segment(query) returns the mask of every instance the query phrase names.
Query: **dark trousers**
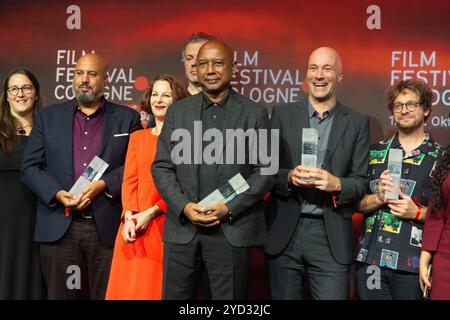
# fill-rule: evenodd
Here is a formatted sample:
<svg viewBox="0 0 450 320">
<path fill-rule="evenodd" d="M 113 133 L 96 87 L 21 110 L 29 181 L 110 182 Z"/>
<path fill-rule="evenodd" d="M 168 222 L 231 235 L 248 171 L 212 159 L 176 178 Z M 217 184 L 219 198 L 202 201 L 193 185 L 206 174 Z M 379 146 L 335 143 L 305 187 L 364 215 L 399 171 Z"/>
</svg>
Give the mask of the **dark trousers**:
<svg viewBox="0 0 450 320">
<path fill-rule="evenodd" d="M 40 248 L 42 265 L 44 276 L 48 289 L 48 299 L 54 299 L 74 300 L 77 299 L 104 299 L 108 282 L 113 250 L 100 241 L 96 228 L 95 223 L 93 219 L 82 219 L 78 220 L 74 220 L 63 238 L 54 243 L 41 243 Z"/>
<path fill-rule="evenodd" d="M 196 299 L 199 288 L 203 268 L 206 269 L 209 280 L 211 292 L 211 298 L 215 300 L 224 299 L 246 299 L 247 295 L 247 288 L 248 274 L 250 262 L 250 248 L 237 248 L 230 245 L 226 239 L 220 227 L 201 228 L 192 241 L 187 244 L 164 243 L 163 299 L 168 300 L 179 300 Z"/>
<path fill-rule="evenodd" d="M 305 276 L 309 279 L 312 299 L 317 300 L 331 299 L 336 300 L 343 300 L 348 299 L 349 273 L 349 265 L 343 265 L 336 262 L 331 253 L 325 229 L 324 220 L 320 218 L 311 218 L 301 217 L 294 233 L 288 245 L 284 251 L 277 255 L 266 255 L 266 259 L 269 282 L 269 287 L 271 299 L 278 300 L 298 300 L 303 299 L 303 289 Z"/>
<path fill-rule="evenodd" d="M 212 295 L 207 272 L 206 268 L 204 268 L 203 271 L 201 278 L 200 285 L 200 293 L 203 300 L 212 300 Z"/>
<path fill-rule="evenodd" d="M 370 265 L 363 263 L 357 263 L 356 268 L 356 283 L 358 294 L 361 300 L 421 300 L 421 295 L 418 274 L 378 267 L 374 266 L 369 270 Z M 376 280 L 375 278 L 379 273 L 379 286 L 374 286 Z M 375 268 L 380 272 L 376 274 L 372 269 Z"/>
</svg>

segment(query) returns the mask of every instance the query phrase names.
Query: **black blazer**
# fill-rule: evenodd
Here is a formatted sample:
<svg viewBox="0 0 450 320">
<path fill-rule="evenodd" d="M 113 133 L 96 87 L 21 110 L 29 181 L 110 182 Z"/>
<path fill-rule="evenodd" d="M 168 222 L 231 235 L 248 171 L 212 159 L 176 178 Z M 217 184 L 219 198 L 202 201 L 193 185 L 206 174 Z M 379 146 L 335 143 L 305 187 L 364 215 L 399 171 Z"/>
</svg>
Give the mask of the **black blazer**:
<svg viewBox="0 0 450 320">
<path fill-rule="evenodd" d="M 191 136 L 191 150 L 194 150 L 194 121 L 201 121 L 201 110 L 203 94 L 199 93 L 176 102 L 168 109 L 158 142 L 157 153 L 152 166 L 152 171 L 156 186 L 168 207 L 166 215 L 163 236 L 163 241 L 182 244 L 187 244 L 193 239 L 199 227 L 190 222 L 183 214 L 183 210 L 187 203 L 200 201 L 198 193 L 198 164 L 175 164 L 171 159 L 171 153 L 174 147 L 179 142 L 171 141 L 171 136 L 175 129 L 184 128 Z M 220 186 L 236 174 L 241 173 L 251 187 L 227 204 L 232 213 L 232 222 L 221 223 L 221 227 L 227 240 L 232 246 L 241 247 L 263 245 L 266 240 L 266 230 L 262 196 L 272 188 L 274 180 L 274 175 L 261 175 L 260 171 L 263 166 L 258 159 L 258 163 L 253 165 L 248 163 L 244 164 L 222 164 L 217 166 L 217 175 L 211 178 Z M 234 91 L 230 91 L 224 123 L 224 129 L 269 129 L 270 125 L 266 109 Z M 248 142 L 246 147 L 247 153 L 249 149 Z M 227 144 L 233 142 L 227 140 Z"/>
<path fill-rule="evenodd" d="M 368 117 L 359 114 L 349 109 L 337 102 L 336 109 L 328 143 L 328 151 L 324 159 L 324 169 L 341 179 L 342 189 L 336 200 L 337 207 L 335 207 L 330 193 L 325 193 L 324 216 L 326 230 L 332 253 L 337 262 L 348 265 L 352 260 L 352 205 L 360 199 L 366 192 L 368 183 L 367 172 L 369 161 L 369 126 Z M 302 188 L 288 186 L 287 177 L 290 170 L 301 163 L 302 128 L 310 128 L 309 121 L 307 100 L 280 106 L 273 108 L 271 120 L 272 128 L 280 130 L 280 169 L 277 175 L 277 181 L 267 205 L 266 215 L 268 226 L 268 239 L 265 250 L 268 254 L 275 255 L 283 251 L 292 237 L 301 213 Z"/>
<path fill-rule="evenodd" d="M 73 168 L 72 145 L 74 106 L 76 102 L 72 100 L 65 103 L 53 105 L 43 109 L 37 114 L 32 131 L 25 149 L 22 164 L 22 181 L 38 196 L 37 219 L 36 224 L 35 241 L 42 242 L 53 242 L 62 238 L 70 226 L 72 219 L 72 214 L 65 216 L 65 209 L 62 204 L 54 200 L 55 193 L 62 189 L 68 191 L 74 183 Z M 104 107 L 104 125 L 100 151 L 97 155 L 107 162 L 109 166 L 101 179 L 106 182 L 108 196 L 104 193 L 98 196 L 91 204 L 98 232 L 102 241 L 109 246 L 113 246 L 120 222 L 121 210 L 121 202 L 120 193 L 123 174 L 123 167 L 130 133 L 141 128 L 140 115 L 130 108 L 114 104 L 105 100 Z M 120 134 L 128 135 L 114 136 Z"/>
</svg>

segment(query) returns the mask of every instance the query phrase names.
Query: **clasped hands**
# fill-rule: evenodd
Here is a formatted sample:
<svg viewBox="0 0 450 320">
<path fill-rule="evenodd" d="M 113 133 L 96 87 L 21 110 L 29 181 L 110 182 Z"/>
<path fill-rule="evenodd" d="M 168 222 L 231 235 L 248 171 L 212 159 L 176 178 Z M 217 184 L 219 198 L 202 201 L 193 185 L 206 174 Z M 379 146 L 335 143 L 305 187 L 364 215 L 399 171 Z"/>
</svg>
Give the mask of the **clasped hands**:
<svg viewBox="0 0 450 320">
<path fill-rule="evenodd" d="M 156 205 L 146 210 L 135 214 L 131 211 L 126 211 L 124 214 L 124 226 L 122 230 L 122 237 L 126 243 L 130 243 L 136 241 L 136 235 L 145 231 L 148 227 L 151 221 L 159 214 L 160 208 Z"/>
<path fill-rule="evenodd" d="M 418 207 L 411 198 L 403 193 L 402 190 L 405 186 L 400 185 L 399 195 L 400 199 L 396 200 L 385 200 L 385 192 L 390 192 L 393 187 L 393 181 L 390 175 L 388 170 L 384 170 L 380 176 L 378 187 L 378 192 L 377 194 L 379 202 L 387 204 L 390 209 L 390 213 L 403 219 L 415 219 Z"/>
<path fill-rule="evenodd" d="M 293 185 L 298 187 L 309 188 L 316 188 L 323 191 L 330 192 L 337 192 L 341 191 L 341 183 L 339 178 L 331 174 L 327 171 L 323 169 L 317 168 L 312 168 L 299 165 L 289 171 L 288 176 L 288 182 Z"/>
<path fill-rule="evenodd" d="M 213 205 L 205 206 L 201 206 L 195 203 L 191 202 L 184 207 L 183 213 L 193 224 L 204 227 L 212 227 L 218 225 L 222 219 L 226 217 L 230 212 L 229 208 L 223 203 L 218 203 Z"/>
<path fill-rule="evenodd" d="M 80 195 L 79 197 L 75 197 L 70 193 L 64 190 L 58 191 L 55 196 L 55 199 L 61 203 L 67 208 L 71 210 L 80 211 L 86 209 L 97 196 L 106 189 L 106 183 L 102 179 L 97 181 L 92 181 L 85 189 Z"/>
</svg>

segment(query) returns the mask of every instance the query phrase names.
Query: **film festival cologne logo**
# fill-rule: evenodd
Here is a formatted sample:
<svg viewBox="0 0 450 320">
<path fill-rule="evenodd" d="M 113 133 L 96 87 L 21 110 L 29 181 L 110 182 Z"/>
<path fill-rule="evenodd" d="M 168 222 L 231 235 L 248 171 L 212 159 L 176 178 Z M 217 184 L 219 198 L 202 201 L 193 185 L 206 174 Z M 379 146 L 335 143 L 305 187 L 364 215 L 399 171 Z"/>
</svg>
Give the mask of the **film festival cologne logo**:
<svg viewBox="0 0 450 320">
<path fill-rule="evenodd" d="M 148 117 L 147 113 L 140 110 L 140 106 L 134 103 L 135 96 L 135 90 L 143 92 L 148 86 L 148 79 L 144 76 L 134 76 L 134 71 L 132 67 L 113 66 L 109 68 L 107 82 L 104 89 L 104 95 L 106 99 L 119 102 L 125 104 L 141 113 L 141 121 Z M 57 101 L 74 99 L 74 95 L 72 89 L 72 83 L 75 73 L 75 66 L 78 59 L 82 56 L 88 53 L 95 53 L 95 50 L 58 49 L 56 52 L 56 64 L 55 77 L 56 83 L 54 91 L 54 96 Z"/>
<path fill-rule="evenodd" d="M 438 50 L 428 51 L 418 50 L 414 51 L 410 50 L 409 51 L 393 50 L 391 54 L 391 64 L 390 81 L 391 85 L 400 80 L 416 79 L 420 79 L 427 83 L 432 89 L 435 95 L 432 105 L 438 109 L 445 108 L 444 115 L 432 115 L 427 123 L 435 127 L 449 127 L 449 120 L 448 115 L 450 104 L 450 90 L 447 85 L 450 81 L 450 71 L 441 65 L 439 58 L 442 56 Z M 391 125 L 393 125 L 393 119 L 391 115 Z"/>
<path fill-rule="evenodd" d="M 234 59 L 237 63 L 238 71 L 233 77 L 231 84 L 235 89 L 243 95 L 248 97 L 255 102 L 268 105 L 275 104 L 280 104 L 294 102 L 300 100 L 302 91 L 307 92 L 302 85 L 302 78 L 300 70 L 296 69 L 288 69 L 269 67 L 264 67 L 268 64 L 263 64 L 261 52 L 257 50 L 253 51 L 245 50 L 241 52 L 237 51 L 234 52 Z"/>
</svg>

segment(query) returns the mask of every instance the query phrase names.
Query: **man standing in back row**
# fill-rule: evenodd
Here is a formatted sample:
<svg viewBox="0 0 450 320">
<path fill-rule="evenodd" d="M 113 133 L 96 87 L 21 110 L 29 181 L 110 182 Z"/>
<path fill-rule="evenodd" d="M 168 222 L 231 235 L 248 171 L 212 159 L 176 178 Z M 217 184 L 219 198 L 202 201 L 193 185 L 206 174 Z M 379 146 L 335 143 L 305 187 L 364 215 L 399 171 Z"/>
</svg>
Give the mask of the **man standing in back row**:
<svg viewBox="0 0 450 320">
<path fill-rule="evenodd" d="M 202 32 L 198 32 L 190 36 L 186 41 L 183 46 L 181 54 L 182 58 L 182 62 L 184 63 L 185 74 L 188 81 L 188 85 L 187 90 L 190 96 L 198 93 L 202 91 L 202 87 L 198 79 L 197 74 L 197 58 L 198 52 L 201 46 L 207 42 L 215 39 L 215 37 L 211 35 Z"/>
</svg>

